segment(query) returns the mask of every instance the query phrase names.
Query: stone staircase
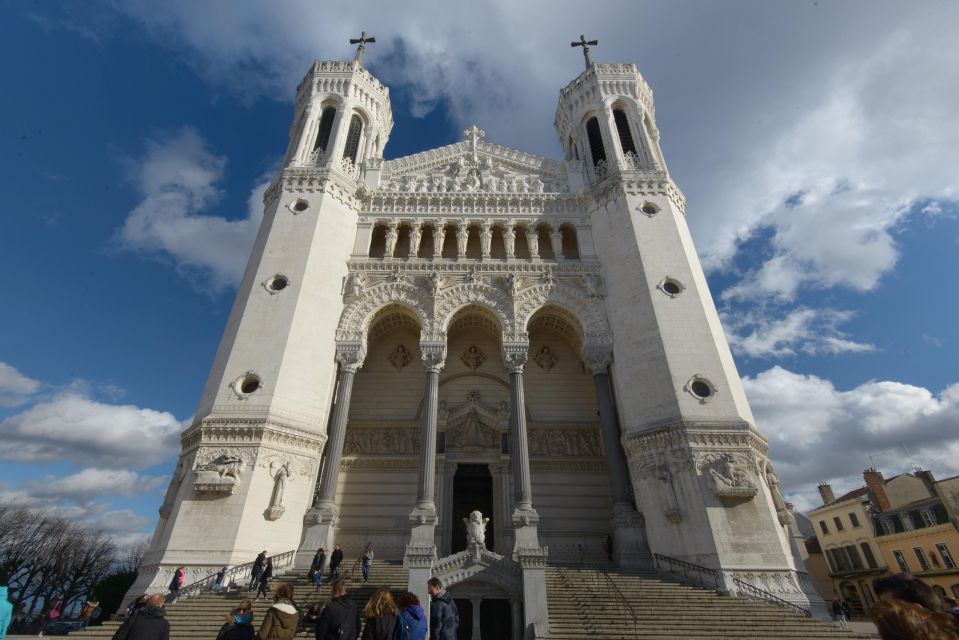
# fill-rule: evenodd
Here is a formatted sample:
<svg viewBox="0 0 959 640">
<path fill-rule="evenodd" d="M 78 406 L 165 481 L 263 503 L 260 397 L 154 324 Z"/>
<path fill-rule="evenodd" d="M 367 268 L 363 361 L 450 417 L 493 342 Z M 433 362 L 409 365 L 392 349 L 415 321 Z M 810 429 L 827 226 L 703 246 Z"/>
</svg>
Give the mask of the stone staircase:
<svg viewBox="0 0 959 640">
<path fill-rule="evenodd" d="M 189 598 L 182 598 L 175 604 L 166 605 L 166 616 L 170 623 L 170 640 L 215 640 L 217 633 L 232 609 L 244 598 L 253 598 L 254 593 L 235 588 L 225 593 L 206 592 Z M 349 576 L 351 564 L 345 563 L 346 571 L 341 570 L 341 574 L 348 582 L 348 595 L 361 609 L 375 590 L 382 586 L 390 587 L 395 595 L 407 589 L 408 573 L 399 562 L 374 561 L 369 582 L 364 585 L 358 565 L 354 577 Z M 274 583 L 289 582 L 294 585 L 296 602 L 303 612 L 313 603 L 327 600 L 329 596 L 328 573 L 324 575 L 325 580 L 320 592 L 316 594 L 314 586 L 304 571 L 293 571 L 275 578 Z M 86 638 L 112 638 L 122 621 L 106 621 L 103 625 L 72 633 L 69 637 Z M 272 596 L 253 602 L 254 626 L 258 628 L 273 601 Z M 298 637 L 314 638 L 313 629 L 311 625 L 297 633 Z"/>
<path fill-rule="evenodd" d="M 632 613 L 624 607 L 599 570 L 550 566 L 547 571 L 547 588 L 552 640 L 638 640 L 642 639 L 707 640 L 790 640 L 826 638 L 860 640 L 871 636 L 851 633 L 763 602 L 720 596 L 709 590 L 684 585 L 650 572 L 630 572 L 608 569 L 607 573 L 631 606 Z M 226 617 L 239 601 L 254 594 L 243 589 L 233 589 L 228 592 L 206 592 L 166 606 L 172 640 L 214 640 Z M 396 595 L 407 588 L 408 574 L 399 562 L 375 561 L 369 583 L 362 584 L 358 567 L 353 578 L 342 572 L 349 583 L 349 596 L 361 609 L 376 588 L 389 586 Z M 318 593 L 303 571 L 279 576 L 276 581 L 293 582 L 296 601 L 303 611 L 312 603 L 328 599 L 328 583 Z M 70 637 L 110 639 L 120 625 L 121 621 L 109 621 L 100 626 L 72 633 Z M 258 627 L 273 600 L 262 598 L 254 603 L 254 625 Z M 297 637 L 314 638 L 311 626 L 300 630 Z"/>
<path fill-rule="evenodd" d="M 830 638 L 839 639 L 865 639 L 873 636 L 852 633 L 764 602 L 718 595 L 710 590 L 683 585 L 654 573 L 631 572 L 610 570 L 606 573 L 632 607 L 629 611 L 599 570 L 568 567 L 549 567 L 547 571 L 547 589 L 551 640 L 620 640 L 659 639 L 706 640 L 729 639 L 741 640 L 766 639 L 773 640 Z"/>
</svg>

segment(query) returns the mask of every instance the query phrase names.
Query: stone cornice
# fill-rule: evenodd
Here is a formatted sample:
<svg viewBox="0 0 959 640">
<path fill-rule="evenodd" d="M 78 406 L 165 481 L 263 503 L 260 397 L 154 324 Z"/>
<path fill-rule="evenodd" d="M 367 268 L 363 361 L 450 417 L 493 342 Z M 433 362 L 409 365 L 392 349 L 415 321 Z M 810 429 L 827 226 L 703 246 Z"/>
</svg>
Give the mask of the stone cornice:
<svg viewBox="0 0 959 640">
<path fill-rule="evenodd" d="M 354 210 L 359 210 L 361 201 L 357 196 L 358 191 L 363 192 L 356 178 L 335 167 L 335 162 L 332 166 L 322 168 L 307 166 L 287 166 L 264 193 L 264 203 L 267 208 L 278 198 L 281 193 L 322 193 L 327 194 Z"/>
<path fill-rule="evenodd" d="M 668 173 L 660 171 L 614 170 L 606 178 L 595 184 L 585 193 L 598 205 L 604 205 L 618 198 L 620 194 L 639 196 L 657 196 L 666 197 L 679 211 L 685 215 L 685 196 L 675 184 Z"/>
<path fill-rule="evenodd" d="M 443 166 L 451 160 L 471 152 L 469 141 L 461 141 L 453 144 L 383 162 L 383 171 L 394 173 L 404 173 L 411 170 L 426 169 Z M 535 171 L 560 174 L 565 172 L 565 167 L 562 162 L 479 140 L 477 144 L 477 152 L 491 157 L 495 160 L 502 160 L 523 168 Z"/>
<path fill-rule="evenodd" d="M 572 216 L 585 216 L 586 212 L 581 203 L 574 195 L 566 193 L 509 193 L 487 192 L 435 192 L 431 193 L 374 191 L 362 209 L 364 215 L 380 215 L 421 217 L 425 215 L 434 215 L 445 218 L 488 215 L 535 216 L 546 214 Z"/>
<path fill-rule="evenodd" d="M 266 420 L 252 418 L 248 419 L 225 417 L 207 417 L 184 432 L 181 436 L 181 445 L 185 452 L 203 444 L 249 444 L 258 446 L 267 444 L 278 445 L 298 450 L 306 450 L 319 455 L 322 451 L 327 438 L 325 434 L 308 431 L 292 425 L 270 419 Z"/>
</svg>

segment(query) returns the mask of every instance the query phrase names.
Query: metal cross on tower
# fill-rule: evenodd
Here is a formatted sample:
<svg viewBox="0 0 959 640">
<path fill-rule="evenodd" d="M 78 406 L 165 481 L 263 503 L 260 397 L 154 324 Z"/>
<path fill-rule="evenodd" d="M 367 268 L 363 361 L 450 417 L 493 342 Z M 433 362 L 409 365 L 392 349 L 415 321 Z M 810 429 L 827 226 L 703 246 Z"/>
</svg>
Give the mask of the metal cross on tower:
<svg viewBox="0 0 959 640">
<path fill-rule="evenodd" d="M 587 41 L 584 35 L 581 34 L 580 41 L 571 43 L 571 47 L 575 47 L 579 46 L 583 47 L 583 52 L 585 60 L 586 69 L 588 70 L 593 63 L 593 61 L 590 52 L 589 46 L 598 46 L 598 40 L 593 40 Z"/>
<path fill-rule="evenodd" d="M 470 139 L 472 161 L 477 161 L 477 144 L 479 140 L 485 136 L 485 132 L 479 129 L 474 124 L 471 128 L 463 132 L 463 136 Z"/>
<path fill-rule="evenodd" d="M 353 38 L 349 40 L 350 44 L 359 44 L 354 61 L 358 66 L 362 64 L 363 57 L 365 49 L 365 44 L 370 43 L 376 43 L 375 37 L 371 36 L 368 37 L 366 32 L 364 30 L 361 34 L 360 38 Z"/>
</svg>

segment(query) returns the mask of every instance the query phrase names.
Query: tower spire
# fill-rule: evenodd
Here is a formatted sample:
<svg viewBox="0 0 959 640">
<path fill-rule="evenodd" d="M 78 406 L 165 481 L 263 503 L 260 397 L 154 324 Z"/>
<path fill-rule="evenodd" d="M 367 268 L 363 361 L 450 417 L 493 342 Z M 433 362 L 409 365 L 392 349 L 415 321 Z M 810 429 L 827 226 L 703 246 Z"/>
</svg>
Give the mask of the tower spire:
<svg viewBox="0 0 959 640">
<path fill-rule="evenodd" d="M 354 61 L 357 66 L 361 66 L 365 49 L 365 44 L 370 43 L 376 43 L 375 37 L 366 35 L 368 34 L 364 30 L 359 38 L 350 38 L 350 44 L 359 44 L 354 60 Z"/>
<path fill-rule="evenodd" d="M 589 46 L 598 46 L 598 40 L 593 40 L 587 41 L 582 33 L 579 41 L 571 43 L 571 47 L 575 47 L 579 46 L 583 47 L 583 52 L 585 61 L 585 65 L 587 70 L 593 65 L 593 61 L 590 52 Z"/>
</svg>

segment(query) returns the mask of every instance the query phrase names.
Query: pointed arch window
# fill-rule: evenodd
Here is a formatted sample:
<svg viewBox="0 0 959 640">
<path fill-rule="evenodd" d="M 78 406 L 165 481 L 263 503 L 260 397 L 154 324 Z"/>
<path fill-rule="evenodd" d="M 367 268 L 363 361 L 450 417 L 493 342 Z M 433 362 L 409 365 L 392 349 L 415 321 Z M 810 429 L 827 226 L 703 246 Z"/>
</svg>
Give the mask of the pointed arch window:
<svg viewBox="0 0 959 640">
<path fill-rule="evenodd" d="M 586 131 L 589 143 L 590 151 L 594 165 L 599 165 L 601 162 L 605 164 L 607 158 L 598 121 L 596 117 L 591 117 L 586 124 Z"/>
<path fill-rule="evenodd" d="M 362 121 L 358 115 L 354 114 L 351 119 L 348 131 L 344 153 L 344 158 L 348 158 L 355 164 L 357 161 L 357 157 L 362 129 Z"/>
<path fill-rule="evenodd" d="M 334 107 L 326 107 L 322 112 L 316 140 L 314 146 L 314 151 L 319 150 L 322 154 L 327 149 L 333 126 L 336 110 Z"/>
<path fill-rule="evenodd" d="M 624 111 L 620 109 L 615 109 L 613 113 L 622 151 L 624 155 L 630 153 L 635 154 L 637 153 L 632 134 L 630 129 L 628 117 Z"/>
</svg>

